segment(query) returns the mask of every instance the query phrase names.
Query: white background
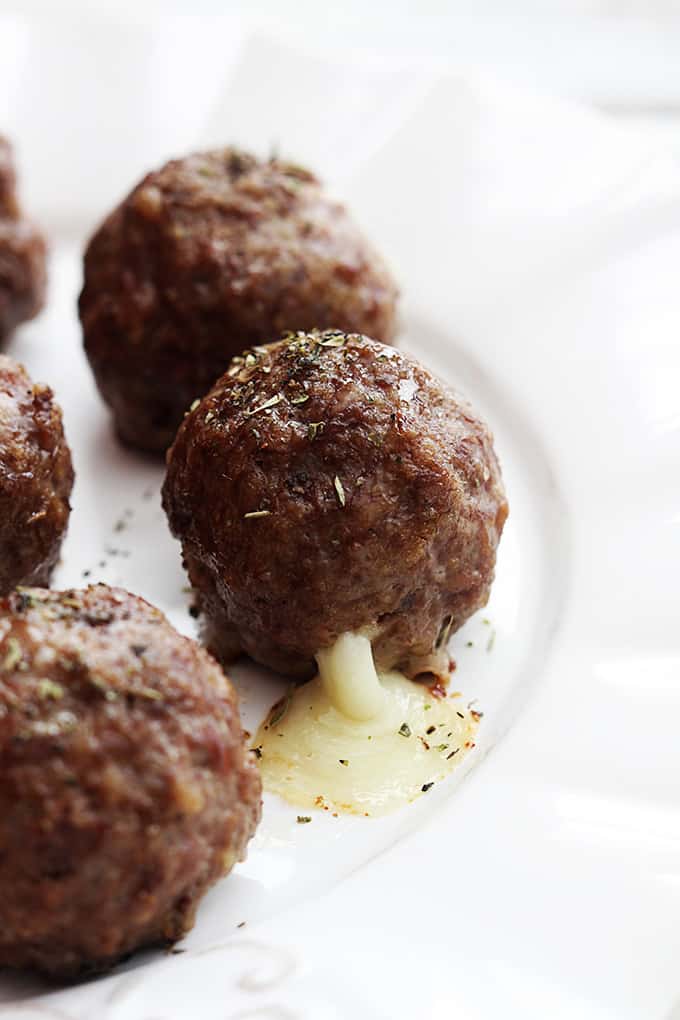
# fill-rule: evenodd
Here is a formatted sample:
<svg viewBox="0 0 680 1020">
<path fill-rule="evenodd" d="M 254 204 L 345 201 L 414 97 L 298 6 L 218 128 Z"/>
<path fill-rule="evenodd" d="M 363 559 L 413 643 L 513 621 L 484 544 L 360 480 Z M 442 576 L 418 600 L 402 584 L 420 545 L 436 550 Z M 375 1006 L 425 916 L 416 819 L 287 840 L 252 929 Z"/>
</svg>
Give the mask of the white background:
<svg viewBox="0 0 680 1020">
<path fill-rule="evenodd" d="M 648 114 L 671 121 L 680 115 L 680 0 L 417 0 L 344 0 L 343 4 L 321 3 L 316 0 L 190 0 L 59 0 L 2 0 L 0 11 L 57 16 L 76 10 L 88 18 L 119 19 L 159 19 L 179 16 L 236 14 L 272 27 L 282 34 L 302 36 L 305 40 L 345 45 L 351 50 L 409 51 L 430 59 L 478 64 L 490 67 L 498 76 L 533 82 L 560 93 L 576 95 L 619 112 Z"/>
<path fill-rule="evenodd" d="M 61 18 L 64 13 L 81 12 L 84 20 L 120 21 L 131 17 L 141 21 L 230 14 L 261 25 L 282 38 L 320 46 L 345 46 L 352 55 L 363 52 L 406 53 L 428 62 L 476 64 L 497 76 L 559 94 L 579 98 L 643 128 L 651 144 L 661 137 L 680 155 L 680 0 L 417 0 L 344 0 L 343 4 L 322 3 L 317 0 L 190 0 L 59 0 L 0 0 L 0 12 Z"/>
</svg>

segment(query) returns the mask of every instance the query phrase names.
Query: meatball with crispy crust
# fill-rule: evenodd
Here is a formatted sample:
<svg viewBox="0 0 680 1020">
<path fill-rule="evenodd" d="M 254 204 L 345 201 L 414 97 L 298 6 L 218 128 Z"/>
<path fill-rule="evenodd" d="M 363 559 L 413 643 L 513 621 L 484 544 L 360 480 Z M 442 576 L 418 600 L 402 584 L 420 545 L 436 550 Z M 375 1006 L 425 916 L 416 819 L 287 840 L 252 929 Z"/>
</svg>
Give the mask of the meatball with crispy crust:
<svg viewBox="0 0 680 1020">
<path fill-rule="evenodd" d="M 235 692 L 216 663 L 198 644 L 179 635 L 156 608 L 122 590 L 97 584 L 84 591 L 49 592 L 42 589 L 20 589 L 0 603 L 0 966 L 35 968 L 62 977 L 105 968 L 139 947 L 173 942 L 192 927 L 197 906 L 205 891 L 242 859 L 260 816 L 260 777 L 246 749 Z"/>
<path fill-rule="evenodd" d="M 165 452 L 191 402 L 204 395 L 244 346 L 261 344 L 287 329 L 331 327 L 363 331 L 389 343 L 395 332 L 396 287 L 387 269 L 341 205 L 327 197 L 317 179 L 308 171 L 277 159 L 262 161 L 232 148 L 176 159 L 143 180 L 94 234 L 85 254 L 85 281 L 79 304 L 86 351 L 102 396 L 111 409 L 118 434 L 128 444 L 152 452 Z"/>
<path fill-rule="evenodd" d="M 63 432 L 61 411 L 49 387 L 33 383 L 23 367 L 6 356 L 0 354 L 0 596 L 19 584 L 47 584 L 59 555 L 70 514 L 69 500 L 74 480 L 70 451 Z"/>
<path fill-rule="evenodd" d="M 43 306 L 46 286 L 46 246 L 43 236 L 22 214 L 16 196 L 16 181 L 11 149 L 8 142 L 0 136 L 0 345 L 19 323 L 35 316 Z"/>
<path fill-rule="evenodd" d="M 209 646 L 225 660 L 242 649 L 259 662 L 300 678 L 312 673 L 314 656 L 346 632 L 362 631 L 371 637 L 377 666 L 400 668 L 412 676 L 424 671 L 446 672 L 445 638 L 487 601 L 494 574 L 496 551 L 508 510 L 491 434 L 467 403 L 409 356 L 362 336 L 329 331 L 292 334 L 277 343 L 244 353 L 185 420 L 169 453 L 163 500 L 172 532 L 182 543 L 185 563 L 203 613 Z"/>
</svg>

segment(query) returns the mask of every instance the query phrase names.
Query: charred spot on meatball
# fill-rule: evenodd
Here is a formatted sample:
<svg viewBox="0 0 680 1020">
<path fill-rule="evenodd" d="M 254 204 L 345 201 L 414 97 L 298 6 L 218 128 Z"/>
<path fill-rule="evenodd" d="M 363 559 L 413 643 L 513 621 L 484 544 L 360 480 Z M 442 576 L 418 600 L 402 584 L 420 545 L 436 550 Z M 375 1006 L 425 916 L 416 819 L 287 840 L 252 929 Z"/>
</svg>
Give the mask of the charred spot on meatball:
<svg viewBox="0 0 680 1020">
<path fill-rule="evenodd" d="M 377 667 L 401 669 L 411 676 L 441 665 L 447 637 L 487 601 L 494 574 L 496 551 L 508 510 L 491 434 L 467 403 L 410 357 L 364 336 L 333 331 L 290 334 L 279 342 L 245 351 L 184 421 L 169 454 L 162 498 L 172 532 L 182 543 L 184 561 L 199 601 L 208 646 L 225 661 L 242 649 L 255 660 L 284 673 L 305 678 L 313 673 L 315 653 L 332 646 L 341 633 L 361 631 L 371 637 Z"/>
<path fill-rule="evenodd" d="M 171 443 L 184 414 L 195 399 L 203 396 L 244 346 L 262 343 L 290 328 L 336 327 L 367 332 L 388 343 L 395 333 L 396 287 L 387 269 L 340 204 L 327 197 L 317 179 L 308 171 L 277 159 L 261 161 L 248 154 L 229 148 L 172 161 L 159 171 L 148 175 L 108 218 L 93 237 L 85 253 L 85 279 L 79 305 L 86 351 L 102 397 L 112 410 L 116 432 L 124 442 L 150 452 L 164 452 Z"/>
<path fill-rule="evenodd" d="M 63 978 L 107 968 L 139 947 L 171 943 L 191 928 L 197 906 L 205 891 L 245 855 L 246 846 L 259 820 L 261 787 L 258 772 L 245 748 L 236 695 L 216 662 L 196 643 L 179 635 L 156 608 L 123 590 L 97 585 L 82 591 L 51 592 L 27 587 L 0 600 L 0 900 L 2 907 L 0 966 L 35 969 Z"/>
<path fill-rule="evenodd" d="M 43 236 L 22 214 L 16 195 L 16 180 L 11 148 L 8 142 L 0 135 L 0 345 L 18 324 L 35 316 L 43 306 L 46 286 L 46 246 Z"/>
<path fill-rule="evenodd" d="M 23 367 L 5 355 L 0 355 L 0 596 L 20 584 L 47 585 L 58 558 L 70 515 L 69 499 L 74 479 L 70 451 L 63 432 L 61 411 L 49 387 L 33 383 Z"/>
</svg>

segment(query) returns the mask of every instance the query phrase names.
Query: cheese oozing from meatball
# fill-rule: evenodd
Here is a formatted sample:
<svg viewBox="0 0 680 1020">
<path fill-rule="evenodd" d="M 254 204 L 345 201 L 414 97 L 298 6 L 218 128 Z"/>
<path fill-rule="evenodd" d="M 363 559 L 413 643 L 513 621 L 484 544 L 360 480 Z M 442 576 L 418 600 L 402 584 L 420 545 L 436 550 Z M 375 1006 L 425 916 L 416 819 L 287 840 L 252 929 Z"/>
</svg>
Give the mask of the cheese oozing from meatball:
<svg viewBox="0 0 680 1020">
<path fill-rule="evenodd" d="M 375 668 L 370 640 L 364 634 L 346 633 L 338 638 L 334 645 L 317 653 L 320 681 L 331 703 L 338 712 L 352 720 L 366 722 L 376 717 L 385 707 L 386 692 L 382 686 Z"/>
<path fill-rule="evenodd" d="M 453 770 L 473 746 L 480 713 L 462 706 L 460 695 L 436 696 L 426 684 L 412 681 L 396 671 L 376 673 L 369 637 L 362 634 L 344 633 L 332 647 L 316 654 L 320 673 L 311 681 L 290 691 L 271 711 L 259 730 L 255 740 L 264 787 L 298 806 L 373 816 L 386 814 L 424 794 Z"/>
</svg>

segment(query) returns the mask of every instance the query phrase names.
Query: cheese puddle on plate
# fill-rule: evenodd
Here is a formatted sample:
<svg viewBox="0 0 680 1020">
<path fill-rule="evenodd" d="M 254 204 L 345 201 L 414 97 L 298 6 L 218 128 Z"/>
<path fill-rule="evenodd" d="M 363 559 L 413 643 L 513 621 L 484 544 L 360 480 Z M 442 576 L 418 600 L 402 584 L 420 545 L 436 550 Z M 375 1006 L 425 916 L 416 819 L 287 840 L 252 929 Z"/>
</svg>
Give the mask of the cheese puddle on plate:
<svg viewBox="0 0 680 1020">
<path fill-rule="evenodd" d="M 254 743 L 265 789 L 279 795 L 296 806 L 373 816 L 386 814 L 424 794 L 450 773 L 473 746 L 480 714 L 463 706 L 461 696 L 435 696 L 429 687 L 395 672 L 376 673 L 369 639 L 362 634 L 344 634 L 332 648 L 317 655 L 320 672 L 312 681 L 293 689 L 274 706 L 256 734 Z"/>
</svg>

